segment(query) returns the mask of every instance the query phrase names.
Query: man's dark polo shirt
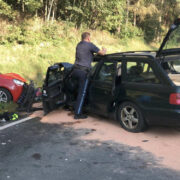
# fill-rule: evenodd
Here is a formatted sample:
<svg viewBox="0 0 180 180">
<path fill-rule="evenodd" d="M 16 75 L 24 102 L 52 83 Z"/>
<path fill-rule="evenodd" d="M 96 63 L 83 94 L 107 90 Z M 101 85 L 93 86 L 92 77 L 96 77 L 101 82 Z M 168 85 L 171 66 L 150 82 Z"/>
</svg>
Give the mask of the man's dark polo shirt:
<svg viewBox="0 0 180 180">
<path fill-rule="evenodd" d="M 93 53 L 97 53 L 100 49 L 93 44 L 94 43 L 84 41 L 80 41 L 82 42 L 79 42 L 76 48 L 76 58 L 75 63 L 76 65 L 80 65 L 88 68 L 91 68 L 91 63 L 93 60 Z"/>
</svg>

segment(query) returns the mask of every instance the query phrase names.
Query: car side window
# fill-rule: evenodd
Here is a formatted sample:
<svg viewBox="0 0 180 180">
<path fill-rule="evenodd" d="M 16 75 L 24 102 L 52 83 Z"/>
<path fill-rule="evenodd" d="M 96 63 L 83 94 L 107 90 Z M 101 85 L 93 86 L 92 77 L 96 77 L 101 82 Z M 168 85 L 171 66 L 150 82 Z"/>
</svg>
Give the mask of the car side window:
<svg viewBox="0 0 180 180">
<path fill-rule="evenodd" d="M 92 66 L 91 73 L 89 74 L 93 75 L 94 74 L 98 64 L 97 62 L 92 62 Z"/>
<path fill-rule="evenodd" d="M 115 63 L 105 62 L 104 62 L 96 77 L 95 76 L 95 80 L 105 81 L 110 82 L 112 82 L 115 76 L 116 72 L 116 65 Z"/>
<path fill-rule="evenodd" d="M 122 74 L 122 62 L 118 62 L 117 65 L 117 76 L 121 76 Z"/>
<path fill-rule="evenodd" d="M 160 84 L 160 80 L 158 79 L 154 73 L 152 68 L 150 64 L 149 63 L 141 62 L 127 62 L 127 81 L 129 82 L 146 83 L 156 84 Z"/>
</svg>

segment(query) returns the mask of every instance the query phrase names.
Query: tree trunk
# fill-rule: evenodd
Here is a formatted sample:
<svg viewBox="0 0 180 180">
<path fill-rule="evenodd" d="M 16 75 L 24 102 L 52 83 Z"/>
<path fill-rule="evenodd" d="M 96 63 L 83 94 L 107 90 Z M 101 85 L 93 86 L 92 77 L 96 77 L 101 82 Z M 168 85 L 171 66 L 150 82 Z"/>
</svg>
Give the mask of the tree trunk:
<svg viewBox="0 0 180 180">
<path fill-rule="evenodd" d="M 125 31 L 127 31 L 127 27 L 129 22 L 129 8 L 130 0 L 126 0 L 126 18 Z"/>
<path fill-rule="evenodd" d="M 53 5 L 52 12 L 52 19 L 51 17 L 52 22 L 56 19 L 57 13 L 57 0 L 55 0 Z"/>
<path fill-rule="evenodd" d="M 162 21 L 162 17 L 164 9 L 163 10 L 164 0 L 161 0 L 160 9 L 159 23 L 159 29 L 158 36 L 157 40 L 160 42 L 161 41 L 161 37 L 162 31 L 161 32 Z"/>
<path fill-rule="evenodd" d="M 136 26 L 137 18 L 137 8 L 135 8 L 134 15 L 134 23 L 133 21 L 134 28 Z"/>
<path fill-rule="evenodd" d="M 44 19 L 46 22 L 47 18 L 48 6 L 48 0 L 45 0 L 44 11 Z"/>
<path fill-rule="evenodd" d="M 50 6 L 48 10 L 47 21 L 51 20 L 50 19 L 51 13 L 52 13 L 52 9 L 54 1 L 55 0 L 51 0 L 51 2 Z"/>
<path fill-rule="evenodd" d="M 22 12 L 24 13 L 25 12 L 24 1 L 24 0 L 21 1 L 22 5 Z"/>
<path fill-rule="evenodd" d="M 117 29 L 117 33 L 120 34 L 121 30 L 121 26 L 120 23 Z"/>
<path fill-rule="evenodd" d="M 73 10 L 75 6 L 75 0 L 73 0 L 72 11 L 71 11 L 69 20 L 72 21 L 73 11 Z"/>
</svg>

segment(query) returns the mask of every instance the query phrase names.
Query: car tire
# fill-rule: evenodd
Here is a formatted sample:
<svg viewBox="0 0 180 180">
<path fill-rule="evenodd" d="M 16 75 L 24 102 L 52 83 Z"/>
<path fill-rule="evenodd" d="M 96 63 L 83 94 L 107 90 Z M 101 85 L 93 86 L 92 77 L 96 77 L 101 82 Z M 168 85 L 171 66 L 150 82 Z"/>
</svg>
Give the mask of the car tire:
<svg viewBox="0 0 180 180">
<path fill-rule="evenodd" d="M 55 102 L 56 101 L 50 101 L 46 102 L 48 101 L 43 101 L 43 107 L 44 113 L 45 115 L 52 111 L 56 109 L 60 106 L 62 105 L 66 105 L 67 97 L 68 96 L 64 93 L 63 92 L 62 97 L 61 95 L 59 102 L 58 100 L 56 105 Z"/>
<path fill-rule="evenodd" d="M 49 106 L 49 103 L 45 102 L 43 102 L 43 105 L 44 115 L 47 115 L 51 110 Z"/>
<path fill-rule="evenodd" d="M 132 102 L 126 101 L 119 105 L 117 112 L 117 118 L 119 121 L 122 127 L 126 130 L 130 132 L 134 132 L 135 133 L 144 131 L 147 127 L 147 126 L 142 113 L 139 107 L 133 103 Z"/>
<path fill-rule="evenodd" d="M 3 103 L 1 102 L 6 103 L 12 101 L 12 97 L 10 93 L 7 89 L 3 88 L 0 88 L 0 103 Z"/>
</svg>

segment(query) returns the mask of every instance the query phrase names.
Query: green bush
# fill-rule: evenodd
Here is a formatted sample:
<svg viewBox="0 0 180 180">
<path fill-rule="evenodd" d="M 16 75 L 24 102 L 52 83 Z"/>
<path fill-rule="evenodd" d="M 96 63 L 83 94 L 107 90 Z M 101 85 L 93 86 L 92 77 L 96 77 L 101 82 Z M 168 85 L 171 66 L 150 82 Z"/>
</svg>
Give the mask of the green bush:
<svg viewBox="0 0 180 180">
<path fill-rule="evenodd" d="M 2 0 L 0 0 L 0 16 L 6 18 L 10 20 L 14 20 L 15 14 L 12 9 L 10 5 L 9 5 L 5 2 Z"/>
<path fill-rule="evenodd" d="M 129 38 L 141 37 L 139 36 L 143 37 L 143 31 L 139 28 L 135 26 L 131 25 L 133 24 L 128 24 L 126 28 L 125 25 L 121 30 L 120 35 L 119 33 L 120 38 L 126 38 L 124 39 Z"/>
<path fill-rule="evenodd" d="M 17 26 L 13 25 L 9 25 L 7 29 L 8 29 L 8 33 L 4 35 L 3 34 L 0 38 L 1 38 L 0 44 L 17 43 L 22 44 L 24 40 L 24 36 L 23 36 L 21 28 Z"/>
<path fill-rule="evenodd" d="M 34 30 L 29 28 L 30 26 L 30 25 L 23 23 L 22 24 L 18 26 L 16 25 L 9 25 L 7 29 L 7 33 L 5 35 L 1 35 L 0 40 L 1 38 L 0 44 L 25 44 L 34 45 L 39 44 L 42 42 L 52 42 L 52 44 L 56 46 L 59 44 L 60 38 L 58 31 L 58 26 L 55 24 L 50 25 L 48 24 L 44 24 L 40 29 Z"/>
</svg>

